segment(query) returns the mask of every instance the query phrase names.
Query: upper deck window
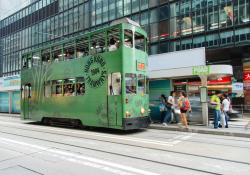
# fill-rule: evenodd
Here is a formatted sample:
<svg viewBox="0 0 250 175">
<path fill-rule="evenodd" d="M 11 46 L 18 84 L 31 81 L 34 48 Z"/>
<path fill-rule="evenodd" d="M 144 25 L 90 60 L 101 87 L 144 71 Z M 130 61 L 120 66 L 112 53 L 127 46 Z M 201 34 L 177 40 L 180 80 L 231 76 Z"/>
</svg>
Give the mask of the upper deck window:
<svg viewBox="0 0 250 175">
<path fill-rule="evenodd" d="M 146 44 L 145 40 L 145 37 L 141 34 L 136 32 L 135 35 L 135 48 L 139 50 L 141 50 L 145 52 L 146 51 L 145 42 Z"/>
<path fill-rule="evenodd" d="M 50 55 L 50 49 L 44 49 L 46 50 L 42 50 L 42 54 L 41 55 L 42 59 L 42 63 L 45 64 L 50 63 L 51 62 L 50 58 L 51 60 Z"/>
<path fill-rule="evenodd" d="M 52 57 L 53 61 L 57 62 L 63 60 L 62 47 L 63 46 L 56 46 L 52 48 Z"/>
<path fill-rule="evenodd" d="M 114 29 L 112 29 L 108 31 L 108 50 L 110 51 L 114 51 L 118 49 L 120 44 L 120 32 L 119 32 L 120 30 L 116 28 Z"/>
<path fill-rule="evenodd" d="M 64 49 L 62 50 L 64 50 L 63 54 L 64 56 L 64 60 L 66 60 L 73 59 L 75 55 L 75 45 L 72 41 L 71 43 L 68 43 L 64 45 Z"/>
<path fill-rule="evenodd" d="M 32 55 L 33 62 L 33 66 L 39 66 L 41 63 L 41 59 L 40 52 L 34 52 Z"/>
<path fill-rule="evenodd" d="M 133 48 L 133 32 L 131 30 L 125 29 L 124 34 L 124 45 L 127 47 Z"/>
<path fill-rule="evenodd" d="M 22 65 L 23 63 L 23 68 L 31 68 L 32 66 L 32 59 L 31 55 L 24 55 L 22 58 L 22 63 L 23 61 Z"/>
<path fill-rule="evenodd" d="M 104 32 L 100 32 L 102 33 L 98 33 L 91 36 L 91 43 L 90 54 L 102 53 L 105 52 L 105 37 L 106 39 L 105 34 Z"/>
<path fill-rule="evenodd" d="M 81 39 L 76 41 L 76 57 L 79 58 L 81 57 L 89 54 L 89 42 L 88 37 L 84 37 L 86 38 L 81 38 Z"/>
</svg>

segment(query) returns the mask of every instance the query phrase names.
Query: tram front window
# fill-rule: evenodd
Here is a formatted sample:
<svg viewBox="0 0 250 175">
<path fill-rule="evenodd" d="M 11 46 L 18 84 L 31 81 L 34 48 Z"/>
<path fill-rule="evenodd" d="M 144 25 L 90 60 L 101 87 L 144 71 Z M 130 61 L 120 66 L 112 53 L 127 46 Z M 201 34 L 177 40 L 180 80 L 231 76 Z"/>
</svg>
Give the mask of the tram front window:
<svg viewBox="0 0 250 175">
<path fill-rule="evenodd" d="M 146 87 L 145 89 L 146 85 L 145 76 L 141 74 L 139 74 L 138 77 L 138 93 L 143 94 L 145 93 L 146 89 Z"/>
<path fill-rule="evenodd" d="M 137 82 L 136 78 L 136 74 L 127 73 L 128 74 L 125 74 L 126 91 L 126 94 L 134 94 L 138 93 L 136 91 L 136 86 Z"/>
<path fill-rule="evenodd" d="M 127 47 L 133 48 L 133 32 L 130 30 L 126 29 L 124 32 L 124 45 Z"/>
<path fill-rule="evenodd" d="M 139 50 L 141 50 L 145 52 L 146 51 L 145 44 L 145 37 L 142 35 L 136 32 L 135 35 L 135 48 Z"/>
</svg>

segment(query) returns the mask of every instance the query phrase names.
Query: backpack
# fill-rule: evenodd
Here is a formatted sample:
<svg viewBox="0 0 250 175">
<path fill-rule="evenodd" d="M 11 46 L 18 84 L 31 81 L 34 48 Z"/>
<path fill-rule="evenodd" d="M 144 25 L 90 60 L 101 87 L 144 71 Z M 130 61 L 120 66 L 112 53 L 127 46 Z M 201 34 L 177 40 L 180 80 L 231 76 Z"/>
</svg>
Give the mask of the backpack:
<svg viewBox="0 0 250 175">
<path fill-rule="evenodd" d="M 180 108 L 183 110 L 189 110 L 190 108 L 190 103 L 188 99 L 187 98 L 183 98 L 182 100 L 182 104 Z"/>
</svg>

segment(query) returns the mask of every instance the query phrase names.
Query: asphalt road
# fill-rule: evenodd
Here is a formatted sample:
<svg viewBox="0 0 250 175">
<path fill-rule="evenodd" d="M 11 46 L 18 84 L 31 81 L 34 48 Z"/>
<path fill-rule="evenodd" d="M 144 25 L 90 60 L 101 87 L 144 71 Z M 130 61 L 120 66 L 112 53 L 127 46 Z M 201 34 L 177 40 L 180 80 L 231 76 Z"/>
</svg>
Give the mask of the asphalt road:
<svg viewBox="0 0 250 175">
<path fill-rule="evenodd" d="M 250 170 L 250 139 L 225 136 L 210 135 L 149 129 L 130 132 L 122 132 L 114 130 L 100 129 L 82 130 L 70 128 L 45 126 L 35 123 L 24 121 L 17 118 L 4 117 L 0 117 L 0 175 L 76 175 L 80 174 L 93 175 L 111 175 L 115 174 L 128 175 L 155 175 L 188 174 L 192 175 L 197 174 L 237 174 L 242 175 L 249 174 Z"/>
</svg>

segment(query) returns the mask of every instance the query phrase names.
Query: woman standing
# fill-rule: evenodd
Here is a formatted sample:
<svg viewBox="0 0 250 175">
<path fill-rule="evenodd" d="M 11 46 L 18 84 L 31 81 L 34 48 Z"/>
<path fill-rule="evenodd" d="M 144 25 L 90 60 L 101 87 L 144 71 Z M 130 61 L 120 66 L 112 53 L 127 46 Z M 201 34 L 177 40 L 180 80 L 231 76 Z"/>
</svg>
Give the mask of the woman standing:
<svg viewBox="0 0 250 175">
<path fill-rule="evenodd" d="M 160 111 L 160 116 L 161 118 L 160 119 L 162 124 L 166 115 L 166 105 L 167 99 L 165 95 L 163 94 L 161 94 L 160 99 L 160 107 L 159 105 Z"/>
<path fill-rule="evenodd" d="M 186 93 L 182 91 L 181 93 L 180 91 L 180 96 L 178 100 L 178 105 L 180 109 L 181 115 L 180 113 L 181 121 L 183 126 L 188 129 L 187 118 L 186 113 L 189 111 L 191 111 L 191 107 L 189 99 L 188 100 L 187 95 Z"/>
</svg>

